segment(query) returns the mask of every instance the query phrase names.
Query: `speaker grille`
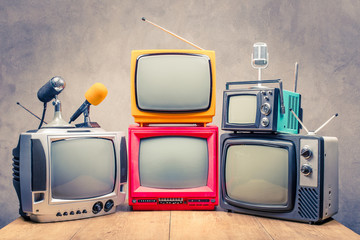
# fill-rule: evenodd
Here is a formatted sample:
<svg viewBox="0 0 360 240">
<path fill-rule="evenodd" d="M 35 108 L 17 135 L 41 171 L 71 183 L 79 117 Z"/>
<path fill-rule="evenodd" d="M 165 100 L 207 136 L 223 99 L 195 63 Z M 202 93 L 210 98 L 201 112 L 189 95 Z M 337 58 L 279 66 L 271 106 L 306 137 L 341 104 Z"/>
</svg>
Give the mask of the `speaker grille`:
<svg viewBox="0 0 360 240">
<path fill-rule="evenodd" d="M 287 123 L 287 127 L 288 129 L 297 130 L 297 126 L 298 124 L 297 120 L 293 114 L 292 115 L 291 111 L 286 111 L 288 116 L 287 117 L 288 121 Z M 298 100 L 299 98 L 295 96 L 289 95 L 288 97 L 289 109 L 293 109 L 295 112 L 296 114 L 296 110 L 299 108 L 299 104 Z"/>
<path fill-rule="evenodd" d="M 317 189 L 313 188 L 300 188 L 298 196 L 298 212 L 299 214 L 302 218 L 317 221 L 319 217 L 319 208 L 320 210 L 319 203 L 319 194 Z"/>
</svg>

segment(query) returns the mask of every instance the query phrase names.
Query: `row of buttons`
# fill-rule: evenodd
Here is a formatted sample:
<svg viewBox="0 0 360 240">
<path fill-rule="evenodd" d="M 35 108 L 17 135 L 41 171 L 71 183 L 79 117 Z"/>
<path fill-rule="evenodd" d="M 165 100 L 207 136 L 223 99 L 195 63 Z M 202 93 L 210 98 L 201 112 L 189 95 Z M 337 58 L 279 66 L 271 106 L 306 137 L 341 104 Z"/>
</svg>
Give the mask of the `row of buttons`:
<svg viewBox="0 0 360 240">
<path fill-rule="evenodd" d="M 62 212 L 59 212 L 55 215 L 58 217 L 64 216 L 68 216 L 69 214 L 71 215 L 75 215 L 75 212 L 74 211 L 70 211 L 69 213 L 65 211 L 66 212 L 60 213 Z M 85 208 L 82 212 L 79 210 L 76 211 L 76 214 L 86 214 L 87 212 L 87 211 Z"/>
<path fill-rule="evenodd" d="M 185 203 L 186 205 L 186 201 L 183 200 L 183 198 L 159 198 L 159 204 L 172 204 Z M 215 203 L 217 201 L 214 199 L 189 199 L 188 201 L 189 203 L 204 202 L 206 203 L 207 202 Z M 154 199 L 141 199 L 137 200 L 133 199 L 132 202 L 134 203 L 138 202 L 139 203 L 155 203 L 158 202 Z"/>
<path fill-rule="evenodd" d="M 158 201 L 155 199 L 139 199 L 138 202 L 141 203 L 155 203 Z M 136 200 L 133 200 L 133 203 L 136 203 Z"/>
<path fill-rule="evenodd" d="M 265 95 L 268 93 L 270 95 L 274 94 L 273 93 L 270 89 L 270 91 L 265 92 L 267 91 L 261 91 L 262 94 Z"/>
<path fill-rule="evenodd" d="M 183 198 L 159 198 L 159 204 L 182 204 L 184 203 Z"/>
<path fill-rule="evenodd" d="M 183 198 L 159 198 L 159 201 L 183 201 Z"/>
<path fill-rule="evenodd" d="M 189 203 L 204 202 L 208 202 L 211 200 L 207 199 L 189 199 L 188 201 Z"/>
</svg>

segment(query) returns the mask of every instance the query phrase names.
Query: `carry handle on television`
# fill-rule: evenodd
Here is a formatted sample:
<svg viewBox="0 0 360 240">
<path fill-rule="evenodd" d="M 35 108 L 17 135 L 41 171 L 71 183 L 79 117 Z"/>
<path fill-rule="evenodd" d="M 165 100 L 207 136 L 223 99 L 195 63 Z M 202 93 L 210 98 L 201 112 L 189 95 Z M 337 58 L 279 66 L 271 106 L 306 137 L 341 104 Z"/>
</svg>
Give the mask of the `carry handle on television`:
<svg viewBox="0 0 360 240">
<path fill-rule="evenodd" d="M 281 114 L 285 114 L 285 108 L 283 96 L 283 89 L 282 80 L 280 79 L 275 79 L 273 80 L 262 80 L 246 81 L 228 82 L 226 84 L 226 90 L 230 90 L 230 86 L 233 85 L 249 85 L 253 84 L 270 83 L 279 83 L 280 95 Z"/>
</svg>

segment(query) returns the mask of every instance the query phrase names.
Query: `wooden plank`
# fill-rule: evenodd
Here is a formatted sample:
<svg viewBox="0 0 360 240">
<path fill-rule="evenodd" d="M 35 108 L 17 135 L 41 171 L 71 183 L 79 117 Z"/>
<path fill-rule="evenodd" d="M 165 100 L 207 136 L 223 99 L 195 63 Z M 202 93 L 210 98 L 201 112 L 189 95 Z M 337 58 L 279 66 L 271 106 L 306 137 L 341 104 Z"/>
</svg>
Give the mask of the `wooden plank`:
<svg viewBox="0 0 360 240">
<path fill-rule="evenodd" d="M 257 217 L 235 213 L 231 213 L 220 211 L 137 211 L 130 212 L 128 208 L 119 209 L 115 214 L 93 218 L 71 221 L 52 223 L 37 223 L 24 221 L 21 217 L 0 230 L 0 239 L 24 239 L 28 240 L 37 239 L 151 239 L 231 239 L 276 239 L 280 240 L 285 239 L 314 239 L 318 240 L 325 239 L 360 239 L 359 235 L 334 220 L 328 222 L 321 225 L 315 225 Z"/>
<path fill-rule="evenodd" d="M 255 217 L 252 216 L 225 212 L 221 211 L 172 211 L 171 213 L 170 240 L 185 239 L 244 239 L 271 239 L 271 237 L 257 221 Z"/>
<path fill-rule="evenodd" d="M 27 240 L 54 239 L 121 239 L 168 239 L 169 233 L 170 211 L 165 211 L 129 212 L 129 209 L 119 209 L 116 213 L 104 216 L 78 220 L 50 223 L 38 223 L 27 221 L 20 217 L 0 230 L 0 240 L 8 240 L 25 239 Z"/>
<path fill-rule="evenodd" d="M 309 240 L 314 239 L 318 240 L 325 239 L 323 240 L 334 239 L 341 240 L 360 239 L 360 236 L 351 230 L 334 220 L 331 220 L 320 225 L 311 225 L 307 223 L 302 223 L 287 221 L 278 220 L 258 217 L 258 221 L 274 239 L 278 240 L 299 239 L 305 239 Z"/>
<path fill-rule="evenodd" d="M 109 239 L 133 240 L 140 239 L 155 239 L 164 240 L 169 238 L 169 231 L 170 211 L 135 211 L 133 212 L 117 212 L 114 214 L 100 217 L 93 221 L 89 221 L 73 236 L 72 240 L 85 239 L 100 239 L 104 240 Z"/>
<path fill-rule="evenodd" d="M 89 219 L 78 220 L 74 221 L 61 222 L 51 223 L 38 223 L 27 221 L 20 217 L 0 230 L 0 239 L 5 240 L 10 239 L 8 240 L 24 239 L 28 240 L 43 239 L 70 239 L 76 232 L 80 230 L 82 226 L 86 224 Z"/>
</svg>

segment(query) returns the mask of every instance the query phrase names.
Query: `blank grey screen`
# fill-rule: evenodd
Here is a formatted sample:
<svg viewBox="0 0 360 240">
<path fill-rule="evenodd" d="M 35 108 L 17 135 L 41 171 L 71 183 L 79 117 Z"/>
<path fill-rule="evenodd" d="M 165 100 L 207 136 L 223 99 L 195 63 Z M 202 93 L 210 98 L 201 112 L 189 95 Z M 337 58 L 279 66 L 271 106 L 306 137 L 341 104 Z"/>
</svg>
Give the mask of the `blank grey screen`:
<svg viewBox="0 0 360 240">
<path fill-rule="evenodd" d="M 141 139 L 139 153 L 139 162 L 140 184 L 142 186 L 154 188 L 172 188 L 170 189 L 192 188 L 204 186 L 207 186 L 208 166 L 208 154 L 207 139 L 188 137 L 172 137 L 158 137 Z"/>
<path fill-rule="evenodd" d="M 234 145 L 229 147 L 227 151 L 225 173 L 227 195 L 232 199 L 248 203 L 259 204 L 282 205 L 286 205 L 288 200 L 288 150 L 283 148 L 255 145 Z"/>
<path fill-rule="evenodd" d="M 138 107 L 143 110 L 166 111 L 188 111 L 205 110 L 210 106 L 211 96 L 211 75 L 209 62 L 209 58 L 204 55 L 191 55 L 169 54 L 163 55 L 149 55 L 140 57 L 137 62 L 136 81 L 136 94 Z"/>
<path fill-rule="evenodd" d="M 52 197 L 56 199 L 79 199 L 95 197 L 110 193 L 113 191 L 115 180 L 115 162 L 114 147 L 112 141 L 108 139 L 96 138 L 78 138 L 76 139 L 71 139 L 56 141 L 51 144 L 51 181 Z"/>
<path fill-rule="evenodd" d="M 229 100 L 228 115 L 228 122 L 230 123 L 241 124 L 254 124 L 256 120 L 257 106 L 257 99 L 256 95 L 237 95 L 233 96 L 230 96 Z"/>
</svg>

